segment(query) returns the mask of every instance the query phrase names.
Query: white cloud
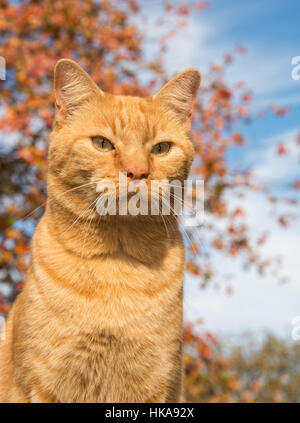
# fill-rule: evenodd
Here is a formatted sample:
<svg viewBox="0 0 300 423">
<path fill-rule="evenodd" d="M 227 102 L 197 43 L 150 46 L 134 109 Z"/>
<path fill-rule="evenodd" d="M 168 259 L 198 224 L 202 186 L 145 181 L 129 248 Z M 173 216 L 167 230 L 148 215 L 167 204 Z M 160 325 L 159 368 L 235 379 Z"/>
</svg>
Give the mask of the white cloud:
<svg viewBox="0 0 300 423">
<path fill-rule="evenodd" d="M 259 152 L 254 150 L 247 154 L 247 160 L 251 163 L 255 165 L 255 174 L 259 180 L 265 183 L 280 186 L 284 186 L 284 184 L 293 182 L 293 179 L 297 179 L 295 175 L 299 174 L 300 154 L 300 148 L 296 143 L 296 139 L 299 129 L 295 129 L 276 135 L 277 136 L 264 141 L 264 148 L 259 150 Z M 277 147 L 279 142 L 283 143 L 287 150 L 287 155 L 282 156 L 277 153 Z"/>
<path fill-rule="evenodd" d="M 284 205 L 276 205 L 276 215 L 273 206 L 267 200 L 264 194 L 260 192 L 248 192 L 242 202 L 242 206 L 246 213 L 245 218 L 252 240 L 256 239 L 260 234 L 266 232 L 270 235 L 261 250 L 264 257 L 269 258 L 283 257 L 282 263 L 281 274 L 288 277 L 290 281 L 281 285 L 278 280 L 278 274 L 273 274 L 269 271 L 262 277 L 258 275 L 254 269 L 244 271 L 240 260 L 223 257 L 215 252 L 212 257 L 212 261 L 215 268 L 220 270 L 220 275 L 229 274 L 233 275 L 230 283 L 233 288 L 233 295 L 227 295 L 222 289 L 217 291 L 211 287 L 203 291 L 199 287 L 199 283 L 192 277 L 187 277 L 185 285 L 185 320 L 192 320 L 203 317 L 207 328 L 217 332 L 237 332 L 250 329 L 255 330 L 267 329 L 290 336 L 292 328 L 292 320 L 294 316 L 300 315 L 300 286 L 299 257 L 300 221 L 296 220 L 287 228 L 282 228 L 274 217 L 284 211 L 299 213 L 299 207 Z M 252 152 L 248 155 L 247 159 L 252 162 L 256 162 L 256 175 L 263 181 L 275 188 L 283 181 L 292 180 L 299 166 L 296 154 L 295 139 L 296 131 L 291 131 L 279 135 L 275 138 L 265 140 L 260 144 L 264 147 Z M 276 139 L 284 139 L 290 154 L 283 158 L 276 155 Z M 233 210 L 242 201 L 231 197 L 228 202 Z M 224 223 L 218 219 L 215 223 L 221 227 Z"/>
<path fill-rule="evenodd" d="M 300 284 L 299 261 L 299 246 L 300 226 L 299 222 L 295 224 L 289 229 L 281 228 L 270 216 L 270 206 L 259 193 L 254 193 L 246 198 L 243 205 L 247 213 L 246 221 L 249 226 L 253 236 L 258 234 L 265 230 L 269 231 L 269 237 L 262 251 L 264 257 L 283 257 L 283 264 L 282 273 L 291 279 L 285 284 L 279 284 L 277 277 L 269 272 L 263 277 L 259 276 L 253 268 L 244 272 L 240 259 L 226 259 L 217 254 L 212 255 L 212 261 L 215 268 L 220 270 L 220 275 L 231 274 L 230 284 L 233 288 L 233 295 L 225 294 L 224 289 L 216 290 L 212 286 L 202 291 L 199 287 L 199 281 L 192 277 L 187 277 L 185 284 L 185 319 L 189 321 L 199 318 L 203 318 L 207 328 L 217 332 L 236 332 L 250 329 L 255 330 L 267 329 L 282 333 L 286 328 L 290 330 L 291 321 L 293 317 L 300 314 Z"/>
</svg>

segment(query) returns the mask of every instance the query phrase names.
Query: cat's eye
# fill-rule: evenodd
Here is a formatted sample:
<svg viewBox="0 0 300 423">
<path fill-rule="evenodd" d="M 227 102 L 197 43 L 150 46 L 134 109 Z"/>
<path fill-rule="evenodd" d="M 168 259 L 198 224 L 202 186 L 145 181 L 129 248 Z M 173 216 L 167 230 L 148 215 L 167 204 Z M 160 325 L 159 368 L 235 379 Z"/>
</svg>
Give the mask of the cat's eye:
<svg viewBox="0 0 300 423">
<path fill-rule="evenodd" d="M 171 145 L 169 142 L 161 142 L 157 144 L 152 148 L 152 149 L 151 153 L 157 155 L 164 155 L 168 153 L 170 149 Z"/>
<path fill-rule="evenodd" d="M 114 146 L 113 145 L 107 138 L 99 136 L 94 136 L 92 137 L 91 137 L 93 145 L 99 150 L 102 151 L 109 151 L 114 150 Z"/>
</svg>

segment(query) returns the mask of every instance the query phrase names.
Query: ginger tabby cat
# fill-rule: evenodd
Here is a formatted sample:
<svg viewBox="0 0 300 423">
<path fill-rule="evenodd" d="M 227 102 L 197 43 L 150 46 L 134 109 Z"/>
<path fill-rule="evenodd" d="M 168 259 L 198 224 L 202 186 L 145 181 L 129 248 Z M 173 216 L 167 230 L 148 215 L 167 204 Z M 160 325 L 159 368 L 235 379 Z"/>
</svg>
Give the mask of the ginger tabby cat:
<svg viewBox="0 0 300 423">
<path fill-rule="evenodd" d="M 179 74 L 154 95 L 144 98 L 111 95 L 101 91 L 84 70 L 72 60 L 63 59 L 58 62 L 55 69 L 56 117 L 50 138 L 48 180 L 48 200 L 45 212 L 36 229 L 32 243 L 32 257 L 24 288 L 13 305 L 6 323 L 6 341 L 0 341 L 0 402 L 179 402 L 182 390 L 182 294 L 184 270 L 184 246 L 175 216 L 167 216 L 167 226 L 161 216 L 100 216 L 93 205 L 97 198 L 96 185 L 103 177 L 117 182 L 119 171 L 127 173 L 128 180 L 146 180 L 178 179 L 182 181 L 187 178 L 194 152 L 190 136 L 190 115 L 200 81 L 200 73 L 192 68 Z M 169 151 L 164 154 L 153 154 L 155 145 L 167 143 Z"/>
</svg>

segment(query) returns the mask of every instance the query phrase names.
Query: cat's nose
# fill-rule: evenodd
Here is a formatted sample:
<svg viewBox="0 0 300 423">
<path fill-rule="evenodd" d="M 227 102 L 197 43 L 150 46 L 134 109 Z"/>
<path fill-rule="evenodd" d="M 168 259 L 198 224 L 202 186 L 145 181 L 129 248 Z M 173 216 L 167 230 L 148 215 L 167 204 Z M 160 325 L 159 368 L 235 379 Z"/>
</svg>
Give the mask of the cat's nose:
<svg viewBox="0 0 300 423">
<path fill-rule="evenodd" d="M 148 176 L 148 169 L 145 167 L 144 167 L 133 166 L 126 169 L 127 175 L 130 178 L 134 180 L 136 179 L 140 179 L 147 178 Z"/>
</svg>

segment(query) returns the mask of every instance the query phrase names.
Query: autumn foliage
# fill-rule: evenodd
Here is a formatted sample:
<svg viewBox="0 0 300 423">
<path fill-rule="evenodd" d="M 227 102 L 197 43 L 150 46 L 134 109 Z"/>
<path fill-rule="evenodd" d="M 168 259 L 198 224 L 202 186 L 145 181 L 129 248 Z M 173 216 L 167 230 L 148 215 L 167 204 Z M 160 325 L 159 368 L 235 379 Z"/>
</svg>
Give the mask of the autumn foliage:
<svg viewBox="0 0 300 423">
<path fill-rule="evenodd" d="M 203 12 L 209 6 L 209 2 L 195 2 L 179 4 L 175 2 L 163 2 L 165 18 L 160 17 L 156 23 L 160 28 L 159 35 L 164 27 L 164 20 L 171 16 L 175 26 L 170 30 L 168 24 L 164 33 L 155 39 L 157 56 L 145 59 L 145 44 L 148 36 L 143 30 L 144 16 L 138 0 L 107 1 L 85 0 L 26 0 L 19 2 L 0 0 L 0 55 L 6 59 L 6 81 L 1 81 L 0 116 L 1 143 L 0 196 L 1 211 L 0 224 L 0 245 L 1 287 L 8 287 L 0 299 L 0 313 L 6 314 L 15 295 L 22 287 L 24 276 L 29 260 L 30 242 L 34 226 L 41 215 L 46 201 L 46 179 L 48 138 L 53 118 L 52 74 L 55 63 L 60 58 L 71 58 L 79 62 L 90 74 L 103 90 L 116 94 L 145 95 L 153 92 L 172 75 L 166 73 L 163 58 L 169 42 L 185 26 L 190 15 Z M 205 180 L 205 213 L 213 218 L 203 231 L 186 229 L 185 234 L 190 242 L 187 268 L 199 281 L 199 286 L 204 287 L 213 279 L 216 271 L 208 253 L 203 254 L 203 247 L 207 251 L 215 249 L 233 259 L 241 255 L 246 263 L 257 266 L 260 271 L 268 264 L 259 254 L 259 240 L 251 244 L 247 226 L 243 222 L 244 211 L 242 206 L 230 211 L 227 194 L 238 197 L 243 195 L 239 189 L 258 189 L 249 169 L 231 169 L 226 156 L 232 147 L 243 147 L 246 138 L 239 128 L 241 123 L 252 119 L 250 104 L 253 94 L 238 80 L 234 86 L 227 85 L 223 71 L 233 62 L 236 55 L 246 54 L 246 48 L 238 46 L 230 53 L 226 53 L 219 63 L 211 66 L 202 78 L 202 85 L 193 116 L 193 134 L 196 152 L 193 174 Z M 203 364 L 195 362 L 189 363 L 189 377 L 193 378 Z M 208 348 L 204 340 L 200 347 L 203 360 L 208 359 Z M 278 154 L 285 156 L 288 152 L 283 143 L 278 145 Z M 274 108 L 273 112 L 281 117 L 288 112 L 284 109 Z M 191 398 L 209 394 L 190 390 Z M 225 223 L 221 228 L 214 224 L 220 219 Z M 299 189 L 299 181 L 295 181 L 295 189 Z M 282 217 L 282 226 L 287 221 Z M 186 337 L 192 336 L 187 330 Z"/>
<path fill-rule="evenodd" d="M 266 332 L 259 338 L 252 333 L 246 333 L 237 340 L 226 340 L 222 343 L 209 332 L 203 330 L 202 325 L 197 325 L 187 325 L 185 332 L 185 366 L 186 370 L 185 387 L 185 396 L 187 401 L 192 402 L 225 403 L 230 402 L 249 403 L 260 402 L 264 403 L 299 402 L 300 373 L 297 369 L 300 350 L 300 344 L 292 343 Z"/>
</svg>

